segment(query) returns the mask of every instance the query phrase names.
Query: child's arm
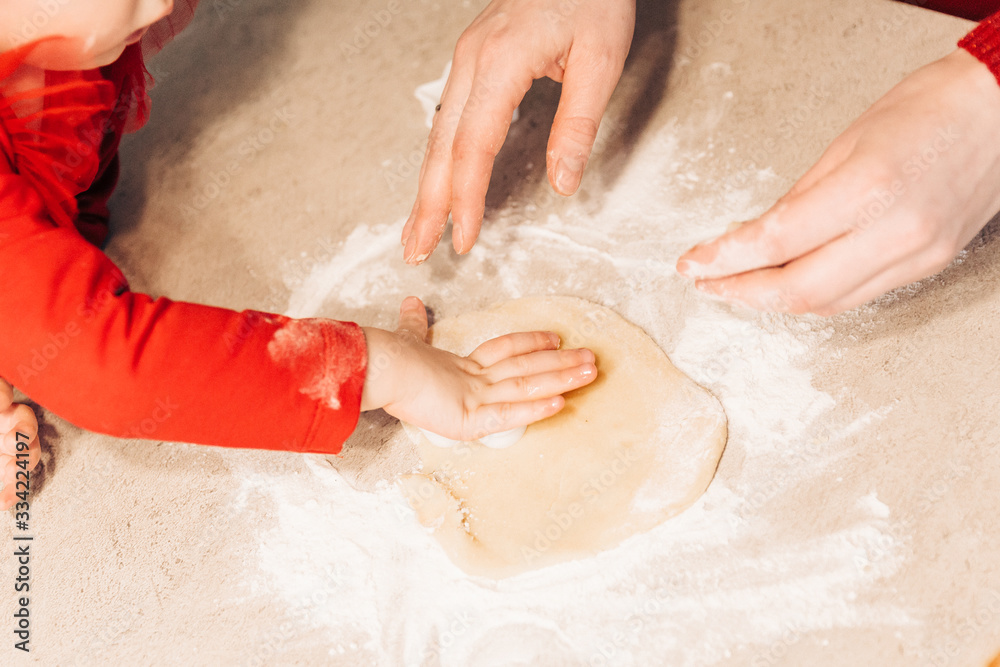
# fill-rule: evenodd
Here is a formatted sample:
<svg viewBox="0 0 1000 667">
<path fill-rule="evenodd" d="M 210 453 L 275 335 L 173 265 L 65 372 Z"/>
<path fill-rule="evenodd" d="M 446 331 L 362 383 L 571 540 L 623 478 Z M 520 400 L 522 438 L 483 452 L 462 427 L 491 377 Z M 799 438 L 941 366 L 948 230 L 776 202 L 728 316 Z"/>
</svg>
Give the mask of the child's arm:
<svg viewBox="0 0 1000 667">
<path fill-rule="evenodd" d="M 420 342 L 427 326 L 416 300 L 408 302 L 400 331 L 396 334 L 325 319 L 294 320 L 277 315 L 169 301 L 131 292 L 112 261 L 72 229 L 57 227 L 45 217 L 39 197 L 22 176 L 0 170 L 0 265 L 4 271 L 0 294 L 0 320 L 6 324 L 0 354 L 0 375 L 55 413 L 87 429 L 118 436 L 230 446 L 336 453 L 356 426 L 367 371 L 373 371 L 366 393 L 366 408 L 385 407 L 392 413 L 447 435 L 493 432 L 539 419 L 559 409 L 562 400 L 553 397 L 592 380 L 592 358 L 575 351 L 529 353 L 558 345 L 548 337 L 522 334 L 501 338 L 465 359 L 436 350 Z"/>
<path fill-rule="evenodd" d="M 182 441 L 204 444 L 336 453 L 357 421 L 366 364 L 365 337 L 359 326 L 326 320 L 298 320 L 252 311 L 239 312 L 154 298 L 129 291 L 121 273 L 103 253 L 82 239 L 76 229 L 56 227 L 46 216 L 40 199 L 29 182 L 0 164 L 0 312 L 4 341 L 0 349 L 0 375 L 47 408 L 84 428 L 117 436 Z"/>
</svg>

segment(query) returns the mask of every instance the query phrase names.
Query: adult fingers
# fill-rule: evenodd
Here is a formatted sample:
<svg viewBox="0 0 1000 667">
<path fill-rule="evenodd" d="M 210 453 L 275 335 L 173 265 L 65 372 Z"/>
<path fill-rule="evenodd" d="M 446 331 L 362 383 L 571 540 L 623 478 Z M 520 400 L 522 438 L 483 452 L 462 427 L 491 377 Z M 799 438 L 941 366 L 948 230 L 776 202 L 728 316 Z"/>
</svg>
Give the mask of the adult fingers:
<svg viewBox="0 0 1000 667">
<path fill-rule="evenodd" d="M 569 54 L 559 103 L 550 134 L 547 149 L 547 170 L 550 183 L 557 192 L 565 196 L 573 195 L 578 188 L 586 165 L 590 157 L 604 111 L 621 75 L 625 54 L 615 54 L 602 45 L 584 43 L 573 47 Z"/>
<path fill-rule="evenodd" d="M 496 404 L 482 406 L 469 415 L 462 439 L 467 441 L 476 440 L 487 435 L 530 424 L 554 415 L 564 407 L 565 399 L 560 395 L 552 397 L 528 401 Z"/>
<path fill-rule="evenodd" d="M 417 197 L 403 230 L 404 260 L 411 264 L 419 264 L 427 258 L 439 242 L 445 228 L 452 205 L 452 150 L 455 134 L 471 89 L 475 71 L 475 61 L 460 51 L 468 48 L 462 41 L 456 51 L 454 64 L 442 95 L 441 108 L 435 115 L 419 177 Z"/>
<path fill-rule="evenodd" d="M 485 369 L 484 375 L 489 382 L 494 383 L 510 378 L 529 376 L 535 374 L 575 367 L 584 364 L 594 364 L 595 357 L 592 351 L 585 349 L 576 349 L 572 350 L 546 350 L 505 358 Z"/>
<path fill-rule="evenodd" d="M 695 284 L 699 289 L 756 309 L 800 314 L 809 312 L 827 314 L 829 306 L 855 291 L 889 268 L 897 265 L 911 264 L 914 258 L 925 252 L 926 245 L 916 234 L 908 231 L 905 220 L 891 220 L 866 230 L 845 235 L 779 268 L 768 268 L 719 279 L 700 280 Z"/>
<path fill-rule="evenodd" d="M 461 254 L 469 251 L 475 243 L 481 227 L 486 197 L 495 158 L 506 138 L 514 111 L 531 85 L 533 77 L 531 66 L 523 61 L 513 43 L 502 39 L 484 42 L 477 65 L 475 78 L 455 133 L 452 155 L 453 161 L 452 195 L 453 243 L 456 252 Z"/>
<path fill-rule="evenodd" d="M 484 403 L 490 404 L 519 402 L 546 398 L 562 394 L 592 383 L 597 377 L 597 367 L 592 363 L 585 363 L 578 366 L 526 376 L 508 378 L 486 388 L 483 395 Z"/>
<path fill-rule="evenodd" d="M 560 341 L 558 334 L 550 332 L 542 332 L 536 331 L 507 334 L 487 341 L 476 348 L 467 358 L 486 368 L 506 359 L 542 350 L 553 350 L 558 348 Z"/>
<path fill-rule="evenodd" d="M 422 342 L 426 340 L 428 328 L 428 323 L 426 309 L 420 299 L 411 295 L 403 301 L 400 308 L 399 324 L 397 329 L 397 333 L 409 335 Z"/>
<path fill-rule="evenodd" d="M 911 259 L 893 264 L 857 287 L 853 290 L 832 301 L 817 312 L 822 315 L 829 316 L 854 308 L 870 301 L 893 289 L 937 273 L 951 263 L 956 253 L 950 253 L 945 245 L 943 250 L 935 247 L 928 247 Z"/>
<path fill-rule="evenodd" d="M 697 245 L 679 258 L 676 268 L 680 274 L 692 278 L 718 278 L 769 267 L 777 267 L 797 258 L 848 232 L 866 226 L 865 207 L 873 202 L 876 189 L 873 185 L 872 171 L 860 165 L 854 165 L 850 168 L 836 170 L 799 195 L 785 197 L 758 219 L 744 224 L 712 241 Z"/>
</svg>

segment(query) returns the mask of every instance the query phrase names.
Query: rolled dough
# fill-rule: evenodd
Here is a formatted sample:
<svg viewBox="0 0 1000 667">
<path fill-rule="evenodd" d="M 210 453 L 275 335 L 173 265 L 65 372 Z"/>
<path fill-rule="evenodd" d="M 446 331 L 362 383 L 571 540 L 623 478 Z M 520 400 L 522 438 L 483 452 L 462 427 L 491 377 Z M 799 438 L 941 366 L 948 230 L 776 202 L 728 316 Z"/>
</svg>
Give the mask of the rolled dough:
<svg viewBox="0 0 1000 667">
<path fill-rule="evenodd" d="M 674 367 L 663 352 L 644 332 L 605 307 L 571 297 L 529 297 L 506 302 L 490 310 L 470 313 L 436 323 L 430 333 L 433 345 L 464 356 L 490 338 L 516 331 L 551 330 L 562 336 L 563 348 L 587 347 L 595 353 L 600 377 L 592 384 L 568 394 L 565 408 L 556 416 L 529 426 L 522 439 L 509 449 L 491 449 L 476 443 L 463 443 L 447 449 L 432 445 L 416 427 L 404 423 L 407 433 L 420 449 L 421 471 L 401 477 L 400 483 L 420 522 L 431 529 L 451 559 L 469 573 L 500 578 L 554 563 L 595 554 L 680 513 L 701 497 L 714 475 L 727 439 L 726 419 L 720 404 L 712 395 Z"/>
</svg>

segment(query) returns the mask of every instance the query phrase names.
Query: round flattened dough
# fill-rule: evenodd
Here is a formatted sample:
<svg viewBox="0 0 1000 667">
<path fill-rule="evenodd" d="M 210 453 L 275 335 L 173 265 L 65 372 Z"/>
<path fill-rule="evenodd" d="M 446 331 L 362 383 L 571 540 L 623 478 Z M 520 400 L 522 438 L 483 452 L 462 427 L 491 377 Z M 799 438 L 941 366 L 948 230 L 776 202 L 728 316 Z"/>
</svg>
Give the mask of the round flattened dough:
<svg viewBox="0 0 1000 667">
<path fill-rule="evenodd" d="M 451 559 L 469 573 L 500 578 L 565 560 L 593 555 L 682 512 L 703 494 L 714 475 L 727 438 L 726 419 L 720 404 L 712 395 L 674 367 L 659 347 L 641 330 L 605 307 L 571 297 L 531 297 L 509 301 L 487 311 L 469 313 L 435 323 L 431 333 L 433 345 L 465 356 L 487 339 L 515 331 L 550 330 L 561 335 L 563 349 L 585 347 L 595 352 L 600 377 L 592 384 L 568 394 L 565 408 L 556 416 L 530 426 L 520 441 L 506 450 L 463 443 L 447 450 L 430 444 L 417 428 L 404 423 L 407 433 L 420 448 L 422 471 L 401 477 L 402 488 L 422 524 L 431 528 Z"/>
</svg>

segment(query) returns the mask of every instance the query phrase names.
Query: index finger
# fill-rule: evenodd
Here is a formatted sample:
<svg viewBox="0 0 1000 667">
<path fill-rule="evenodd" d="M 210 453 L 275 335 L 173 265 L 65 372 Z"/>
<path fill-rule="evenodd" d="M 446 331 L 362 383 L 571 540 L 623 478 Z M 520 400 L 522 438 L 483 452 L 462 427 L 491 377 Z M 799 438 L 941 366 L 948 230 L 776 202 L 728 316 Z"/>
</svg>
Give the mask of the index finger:
<svg viewBox="0 0 1000 667">
<path fill-rule="evenodd" d="M 411 264 L 419 264 L 426 260 L 437 246 L 445 229 L 452 206 L 452 151 L 454 135 L 460 121 L 463 107 L 468 97 L 474 74 L 474 67 L 457 56 L 443 92 L 439 109 L 434 118 L 419 176 L 417 197 L 403 230 L 404 260 Z"/>
<path fill-rule="evenodd" d="M 506 359 L 536 351 L 558 349 L 560 342 L 559 336 L 552 332 L 535 331 L 508 334 L 486 341 L 469 354 L 468 358 L 486 368 Z"/>
</svg>

